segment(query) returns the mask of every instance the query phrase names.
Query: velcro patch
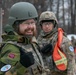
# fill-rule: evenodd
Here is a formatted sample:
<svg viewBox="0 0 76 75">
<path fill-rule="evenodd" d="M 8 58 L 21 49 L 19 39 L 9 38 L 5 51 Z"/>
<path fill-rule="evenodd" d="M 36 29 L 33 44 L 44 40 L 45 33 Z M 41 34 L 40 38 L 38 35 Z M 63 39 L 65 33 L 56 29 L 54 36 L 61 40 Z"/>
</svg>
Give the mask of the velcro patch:
<svg viewBox="0 0 76 75">
<path fill-rule="evenodd" d="M 74 50 L 73 46 L 69 46 L 69 50 L 73 52 Z"/>
<path fill-rule="evenodd" d="M 8 57 L 9 55 L 9 58 L 15 58 L 15 54 L 13 53 L 9 53 Z"/>
<path fill-rule="evenodd" d="M 4 72 L 8 71 L 11 67 L 11 65 L 4 65 L 1 69 L 2 72 Z"/>
</svg>

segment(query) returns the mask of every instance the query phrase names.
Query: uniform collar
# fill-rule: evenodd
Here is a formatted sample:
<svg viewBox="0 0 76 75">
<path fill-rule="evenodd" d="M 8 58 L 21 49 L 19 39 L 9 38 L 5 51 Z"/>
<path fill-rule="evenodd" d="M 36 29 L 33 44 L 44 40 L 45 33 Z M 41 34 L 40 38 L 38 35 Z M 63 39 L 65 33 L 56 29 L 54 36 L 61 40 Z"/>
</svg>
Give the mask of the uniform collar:
<svg viewBox="0 0 76 75">
<path fill-rule="evenodd" d="M 2 37 L 3 41 L 7 42 L 8 41 L 14 41 L 20 43 L 28 44 L 32 42 L 38 43 L 37 42 L 37 41 L 35 37 L 36 36 L 34 36 L 30 38 L 24 37 L 26 36 L 14 35 L 8 35 L 5 33 L 1 35 L 3 36 Z"/>
</svg>

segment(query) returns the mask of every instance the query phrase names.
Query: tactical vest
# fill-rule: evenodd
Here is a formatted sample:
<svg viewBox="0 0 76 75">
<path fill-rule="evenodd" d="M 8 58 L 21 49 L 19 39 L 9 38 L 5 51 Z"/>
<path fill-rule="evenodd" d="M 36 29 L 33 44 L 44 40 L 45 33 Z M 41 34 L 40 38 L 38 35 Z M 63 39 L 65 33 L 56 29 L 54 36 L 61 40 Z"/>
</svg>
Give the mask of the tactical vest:
<svg viewBox="0 0 76 75">
<path fill-rule="evenodd" d="M 28 68 L 27 69 L 25 68 L 25 71 L 24 68 L 22 68 L 23 70 L 21 70 L 21 68 L 19 66 L 21 66 L 22 67 L 22 65 L 19 63 L 15 66 L 15 69 L 19 69 L 17 70 L 18 71 L 18 73 L 22 74 L 20 72 L 24 72 L 25 75 L 42 75 L 43 73 L 42 73 L 42 70 L 44 65 L 43 65 L 43 62 L 40 54 L 37 49 L 36 49 L 35 44 L 32 44 L 32 45 L 30 44 L 31 47 L 28 46 L 28 45 L 22 45 L 16 42 L 11 42 L 12 41 L 8 42 L 7 42 L 23 48 L 23 49 L 25 49 L 25 51 L 28 50 L 27 52 L 33 51 L 34 54 L 33 54 L 35 59 L 35 64 Z M 33 47 L 34 51 L 32 49 L 31 47 Z M 21 71 L 19 72 L 19 71 Z M 8 73 L 7 74 L 8 74 Z"/>
<path fill-rule="evenodd" d="M 15 42 L 10 41 L 6 43 L 9 44 L 7 43 L 12 44 L 20 47 L 26 50 L 28 49 L 28 53 L 32 48 L 32 46 L 34 50 L 31 51 L 35 52 L 33 54 L 35 58 L 35 64 L 30 67 L 26 69 L 25 67 L 21 67 L 23 66 L 19 63 L 16 64 L 14 69 L 13 67 L 11 71 L 12 72 L 8 71 L 7 71 L 5 75 L 11 75 L 11 72 L 14 73 L 16 72 L 14 71 L 16 71 L 22 75 L 22 74 L 29 75 L 43 75 L 41 74 L 45 75 L 43 74 L 44 72 L 42 74 L 42 71 L 44 67 L 42 66 L 44 66 L 43 63 L 42 58 L 39 52 L 36 48 L 35 44 L 32 44 L 31 47 L 27 47 L 26 45 L 22 46 L 24 45 L 19 44 L 16 42 Z M 20 74 L 15 74 L 18 75 Z M 30 50 L 30 48 L 31 48 L 31 49 Z M 37 57 L 37 58 L 36 59 L 36 57 Z"/>
<path fill-rule="evenodd" d="M 57 40 L 56 44 L 54 48 L 53 55 L 53 59 L 55 64 L 57 68 L 58 69 L 63 71 L 67 69 L 67 60 L 66 56 L 62 51 L 60 48 L 61 42 L 62 42 L 63 34 L 63 30 L 60 28 L 58 28 L 58 42 Z"/>
</svg>

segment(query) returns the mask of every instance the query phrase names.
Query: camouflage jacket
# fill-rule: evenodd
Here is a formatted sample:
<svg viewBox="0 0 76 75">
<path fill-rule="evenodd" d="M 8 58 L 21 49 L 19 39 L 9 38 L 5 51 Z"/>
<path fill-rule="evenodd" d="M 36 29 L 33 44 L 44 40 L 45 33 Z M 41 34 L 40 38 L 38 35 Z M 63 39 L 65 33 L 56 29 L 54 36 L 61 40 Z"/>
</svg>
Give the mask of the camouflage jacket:
<svg viewBox="0 0 76 75">
<path fill-rule="evenodd" d="M 10 36 L 5 35 L 4 38 L 5 38 L 4 41 L 5 39 L 7 40 L 2 43 L 3 44 L 5 45 L 1 48 L 0 55 L 0 69 L 1 71 L 1 68 L 7 64 L 9 64 L 13 67 L 11 69 L 6 72 L 2 72 L 0 71 L 0 75 L 43 75 L 44 71 L 43 73 L 43 68 L 44 66 L 43 61 L 41 55 L 38 50 L 36 43 L 35 45 L 36 41 L 35 37 L 32 38 L 32 43 L 29 42 L 27 45 L 26 42 L 22 43 L 18 43 L 19 42 L 15 41 L 19 39 L 16 37 L 19 37 L 14 35 L 14 37 L 12 34 L 12 37 Z M 23 66 L 20 62 L 20 54 L 19 47 L 20 47 L 26 52 L 27 51 L 28 52 L 32 52 L 35 60 L 35 63 L 29 67 L 27 68 Z M 10 39 L 11 37 L 11 41 Z M 20 40 L 18 41 L 20 42 Z"/>
<path fill-rule="evenodd" d="M 63 37 L 63 39 L 60 47 L 61 49 L 66 55 L 68 61 L 67 70 L 65 71 L 61 71 L 57 69 L 54 63 L 52 58 L 52 54 L 48 55 L 43 55 L 43 58 L 45 63 L 45 67 L 48 66 L 46 67 L 50 69 L 50 73 L 53 75 L 74 75 L 75 71 L 74 73 L 75 59 L 74 50 L 71 43 L 66 36 L 64 32 Z M 42 49 L 45 45 L 46 45 L 50 43 L 50 45 L 51 43 L 54 51 L 54 49 L 55 45 L 57 41 L 58 35 L 58 31 L 56 30 L 54 31 L 50 32 L 52 33 L 44 34 L 42 30 L 41 33 L 38 38 L 38 43 Z M 48 64 L 47 65 L 47 63 L 48 63 Z M 52 51 L 52 52 L 53 52 L 53 51 Z"/>
</svg>

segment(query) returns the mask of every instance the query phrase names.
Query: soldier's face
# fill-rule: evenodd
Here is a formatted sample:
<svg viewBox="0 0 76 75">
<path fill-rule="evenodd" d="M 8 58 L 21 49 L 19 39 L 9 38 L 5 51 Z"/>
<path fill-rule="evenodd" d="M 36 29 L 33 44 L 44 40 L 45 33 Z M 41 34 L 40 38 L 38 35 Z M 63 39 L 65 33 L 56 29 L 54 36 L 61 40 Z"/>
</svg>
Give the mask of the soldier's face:
<svg viewBox="0 0 76 75">
<path fill-rule="evenodd" d="M 44 32 L 48 32 L 53 31 L 51 30 L 55 27 L 54 26 L 52 22 L 43 22 L 42 24 L 42 28 Z"/>
<path fill-rule="evenodd" d="M 20 34 L 25 35 L 33 35 L 34 34 L 34 30 L 36 27 L 36 21 L 34 19 L 30 19 L 28 20 L 27 20 L 23 22 L 19 25 L 19 30 Z"/>
</svg>

